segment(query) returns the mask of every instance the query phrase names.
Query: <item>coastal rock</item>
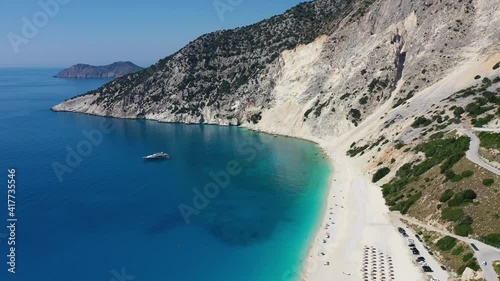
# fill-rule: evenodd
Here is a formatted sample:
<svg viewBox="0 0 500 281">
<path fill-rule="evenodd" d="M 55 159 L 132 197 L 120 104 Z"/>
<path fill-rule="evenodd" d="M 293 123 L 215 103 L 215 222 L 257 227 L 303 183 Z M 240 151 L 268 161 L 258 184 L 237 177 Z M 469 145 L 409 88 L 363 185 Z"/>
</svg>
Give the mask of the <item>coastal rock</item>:
<svg viewBox="0 0 500 281">
<path fill-rule="evenodd" d="M 116 62 L 109 65 L 103 66 L 95 66 L 84 64 L 78 64 L 73 66 L 58 73 L 55 77 L 60 78 L 116 78 L 132 73 L 142 70 L 142 68 L 136 65 L 131 62 Z"/>
</svg>

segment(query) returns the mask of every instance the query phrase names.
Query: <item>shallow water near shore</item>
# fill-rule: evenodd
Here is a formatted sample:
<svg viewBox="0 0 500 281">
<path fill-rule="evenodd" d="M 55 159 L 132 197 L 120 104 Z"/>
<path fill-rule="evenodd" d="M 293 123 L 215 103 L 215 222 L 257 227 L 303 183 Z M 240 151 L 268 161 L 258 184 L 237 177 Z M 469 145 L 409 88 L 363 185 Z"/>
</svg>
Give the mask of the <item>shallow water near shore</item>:
<svg viewBox="0 0 500 281">
<path fill-rule="evenodd" d="M 318 146 L 306 141 L 282 137 L 277 137 L 233 127 L 197 125 L 165 124 L 152 121 L 112 119 L 81 114 L 51 112 L 49 108 L 63 100 L 96 88 L 110 80 L 77 80 L 52 78 L 58 69 L 0 69 L 0 127 L 4 138 L 0 138 L 1 168 L 7 183 L 7 169 L 16 168 L 16 274 L 7 273 L 8 264 L 6 184 L 0 190 L 0 230 L 0 280 L 115 280 L 183 280 L 254 281 L 298 280 L 298 274 L 321 219 L 331 170 L 327 159 Z M 163 150 L 172 156 L 171 160 L 146 162 L 141 157 Z"/>
</svg>

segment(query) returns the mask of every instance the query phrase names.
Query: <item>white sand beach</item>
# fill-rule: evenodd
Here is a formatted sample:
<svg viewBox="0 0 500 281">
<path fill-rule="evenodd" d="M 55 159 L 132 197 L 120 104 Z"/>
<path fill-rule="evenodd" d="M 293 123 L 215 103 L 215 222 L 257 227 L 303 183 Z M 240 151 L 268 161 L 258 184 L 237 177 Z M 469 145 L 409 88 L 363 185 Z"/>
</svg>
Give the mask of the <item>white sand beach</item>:
<svg viewBox="0 0 500 281">
<path fill-rule="evenodd" d="M 373 273 L 373 267 L 377 270 L 377 280 L 381 280 L 382 271 L 387 280 L 402 280 L 406 281 L 419 280 L 426 280 L 420 269 L 412 262 L 414 258 L 406 245 L 404 240 L 391 223 L 388 209 L 385 204 L 380 188 L 372 184 L 352 165 L 351 160 L 344 155 L 337 155 L 331 150 L 327 151 L 333 162 L 334 173 L 330 188 L 329 196 L 322 224 L 308 254 L 308 259 L 304 269 L 302 280 L 315 281 L 340 280 L 364 280 L 362 270 L 364 265 L 368 262 L 368 277 Z M 368 247 L 367 254 L 365 254 L 365 247 Z"/>
</svg>

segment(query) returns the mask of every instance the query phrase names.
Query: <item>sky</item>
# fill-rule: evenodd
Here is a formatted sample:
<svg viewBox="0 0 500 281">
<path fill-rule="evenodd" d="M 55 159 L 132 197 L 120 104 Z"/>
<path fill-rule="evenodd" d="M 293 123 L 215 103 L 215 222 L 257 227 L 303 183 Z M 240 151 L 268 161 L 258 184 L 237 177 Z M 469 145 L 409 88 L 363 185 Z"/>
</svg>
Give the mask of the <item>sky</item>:
<svg viewBox="0 0 500 281">
<path fill-rule="evenodd" d="M 96 65 L 104 65 L 117 61 L 131 61 L 143 67 L 148 66 L 173 53 L 201 35 L 213 31 L 248 25 L 281 13 L 305 0 L 120 0 L 0 0 L 0 67 L 67 67 L 77 63 L 84 63 Z"/>
</svg>

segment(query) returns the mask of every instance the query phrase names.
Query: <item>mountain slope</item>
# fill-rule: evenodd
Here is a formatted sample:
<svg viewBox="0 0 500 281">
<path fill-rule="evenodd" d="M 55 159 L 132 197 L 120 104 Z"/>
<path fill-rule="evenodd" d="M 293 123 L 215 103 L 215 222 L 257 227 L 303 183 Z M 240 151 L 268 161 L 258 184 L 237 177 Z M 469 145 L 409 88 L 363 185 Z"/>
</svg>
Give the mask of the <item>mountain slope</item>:
<svg viewBox="0 0 500 281">
<path fill-rule="evenodd" d="M 131 62 L 116 62 L 109 65 L 103 66 L 95 66 L 84 64 L 78 64 L 73 66 L 58 73 L 55 77 L 60 78 L 116 78 L 132 73 L 142 70 L 144 69 L 136 65 Z"/>
</svg>

